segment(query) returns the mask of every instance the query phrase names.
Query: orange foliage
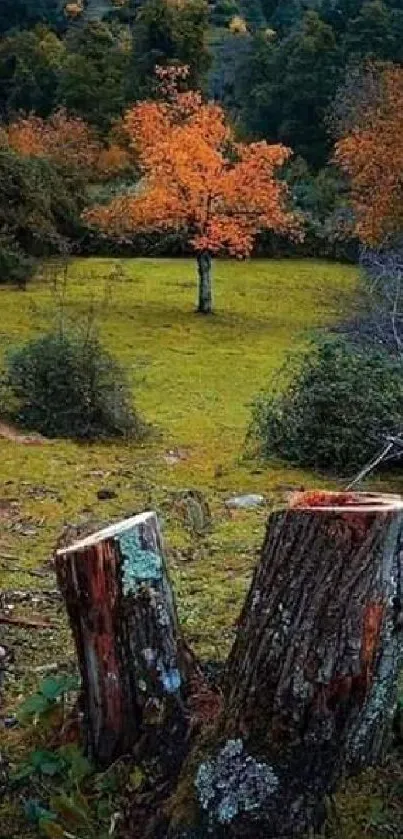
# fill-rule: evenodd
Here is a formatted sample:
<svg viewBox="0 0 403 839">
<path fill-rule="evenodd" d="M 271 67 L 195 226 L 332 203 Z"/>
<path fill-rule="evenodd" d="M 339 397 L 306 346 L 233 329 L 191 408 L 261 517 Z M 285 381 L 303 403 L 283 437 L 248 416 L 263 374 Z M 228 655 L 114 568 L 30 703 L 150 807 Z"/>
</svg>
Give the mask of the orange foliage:
<svg viewBox="0 0 403 839">
<path fill-rule="evenodd" d="M 276 179 L 276 171 L 290 158 L 290 150 L 281 145 L 269 145 L 264 142 L 248 144 L 238 143 L 221 107 L 216 104 L 203 102 L 201 94 L 195 91 L 179 92 L 178 86 L 187 68 L 171 68 L 158 69 L 159 80 L 165 95 L 164 101 L 139 103 L 124 116 L 124 127 L 142 176 L 137 193 L 116 198 L 109 205 L 96 207 L 87 212 L 86 219 L 105 230 L 120 235 L 139 230 L 156 229 L 180 229 L 188 231 L 189 241 L 196 252 L 207 251 L 212 254 L 224 252 L 241 258 L 250 254 L 257 233 L 264 228 L 296 234 L 298 227 L 298 220 L 286 207 L 287 191 L 284 183 Z"/>
<path fill-rule="evenodd" d="M 128 167 L 130 163 L 130 158 L 127 151 L 116 143 L 112 142 L 109 146 L 101 149 L 96 163 L 96 167 L 99 173 L 99 176 L 106 179 L 111 178 Z"/>
<path fill-rule="evenodd" d="M 403 221 L 403 68 L 396 66 L 383 68 L 382 75 L 381 93 L 372 103 L 366 107 L 365 120 L 360 120 L 362 126 L 338 142 L 336 146 L 335 158 L 343 170 L 350 176 L 353 203 L 357 218 L 356 232 L 361 241 L 373 246 L 381 243 L 392 234 L 402 231 Z"/>
<path fill-rule="evenodd" d="M 82 169 L 90 169 L 94 167 L 100 153 L 100 145 L 89 126 L 80 118 L 68 115 L 62 108 L 45 120 L 33 114 L 26 117 L 21 117 L 9 125 L 7 131 L 9 145 L 22 156 L 45 157 L 56 163 Z"/>
<path fill-rule="evenodd" d="M 9 125 L 4 133 L 10 147 L 23 156 L 44 157 L 59 165 L 85 171 L 103 179 L 111 178 L 128 167 L 130 160 L 129 153 L 120 145 L 118 136 L 112 135 L 108 146 L 103 146 L 93 130 L 80 118 L 69 115 L 62 108 L 45 120 L 33 114 L 26 117 L 21 117 Z"/>
</svg>

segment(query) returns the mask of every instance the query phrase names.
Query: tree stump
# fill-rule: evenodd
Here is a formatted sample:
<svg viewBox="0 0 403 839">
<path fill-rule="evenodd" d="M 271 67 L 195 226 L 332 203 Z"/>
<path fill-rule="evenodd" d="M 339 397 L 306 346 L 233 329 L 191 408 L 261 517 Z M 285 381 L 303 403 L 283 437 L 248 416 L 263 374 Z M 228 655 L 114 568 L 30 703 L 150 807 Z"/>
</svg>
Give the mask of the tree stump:
<svg viewBox="0 0 403 839">
<path fill-rule="evenodd" d="M 88 753 L 97 764 L 108 765 L 117 757 L 129 751 L 151 724 L 157 734 L 175 731 L 175 737 L 167 738 L 167 762 L 180 760 L 180 742 L 187 737 L 188 717 L 184 704 L 192 662 L 179 630 L 175 603 L 164 558 L 157 518 L 154 513 L 144 513 L 100 531 L 68 547 L 57 551 L 55 560 L 58 582 L 64 596 L 77 651 L 82 680 L 82 703 Z"/>
<path fill-rule="evenodd" d="M 263 550 L 240 618 L 235 642 L 225 669 L 222 700 L 206 688 L 201 677 L 193 690 L 197 665 L 181 637 L 155 514 L 150 512 L 104 530 L 57 552 L 56 566 L 74 634 L 83 681 L 83 702 L 89 752 L 97 761 L 106 764 L 143 740 L 146 732 L 154 731 L 145 754 L 153 762 L 159 748 L 166 752 L 165 779 L 155 788 L 169 790 L 170 800 L 163 805 L 164 825 L 144 827 L 143 835 L 223 839 L 275 839 L 299 836 L 324 820 L 326 797 L 333 792 L 340 777 L 380 760 L 389 744 L 401 656 L 401 637 L 403 500 L 398 496 L 357 493 L 298 493 L 287 509 L 270 515 Z M 140 822 L 133 803 L 132 825 Z"/>
<path fill-rule="evenodd" d="M 400 546 L 403 504 L 399 497 L 359 494 L 304 493 L 296 497 L 290 509 L 270 515 L 262 555 L 240 618 L 236 639 L 226 667 L 223 710 L 213 732 L 197 743 L 183 770 L 176 796 L 172 799 L 170 836 L 240 837 L 249 839 L 297 836 L 324 821 L 326 795 L 332 793 L 341 775 L 379 760 L 389 740 L 401 654 L 399 632 L 401 600 Z"/>
</svg>

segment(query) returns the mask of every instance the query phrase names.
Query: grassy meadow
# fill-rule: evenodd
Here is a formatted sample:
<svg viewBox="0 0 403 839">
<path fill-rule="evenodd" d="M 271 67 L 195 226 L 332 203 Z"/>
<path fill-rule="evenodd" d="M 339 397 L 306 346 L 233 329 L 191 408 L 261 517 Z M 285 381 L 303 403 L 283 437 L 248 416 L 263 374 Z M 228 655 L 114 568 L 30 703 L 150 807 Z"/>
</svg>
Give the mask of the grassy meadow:
<svg viewBox="0 0 403 839">
<path fill-rule="evenodd" d="M 194 314 L 196 290 L 194 262 L 187 260 L 142 259 L 119 261 L 94 259 L 72 261 L 65 286 L 60 282 L 55 293 L 52 272 L 46 267 L 25 293 L 1 287 L 0 355 L 17 342 L 50 326 L 60 314 L 78 323 L 93 310 L 104 342 L 125 367 L 132 382 L 135 405 L 153 430 L 142 443 L 104 443 L 85 445 L 53 440 L 40 445 L 27 445 L 1 438 L 0 569 L 3 589 L 38 589 L 38 611 L 41 607 L 40 589 L 56 587 L 50 556 L 65 525 L 119 519 L 145 509 L 156 509 L 161 519 L 183 628 L 199 654 L 208 660 L 225 657 L 232 639 L 235 624 L 263 536 L 269 505 L 283 501 L 290 489 L 329 484 L 322 478 L 273 462 L 263 464 L 243 454 L 252 398 L 273 380 L 289 351 L 303 348 L 312 330 L 334 323 L 354 307 L 358 272 L 353 267 L 316 261 L 218 261 L 214 269 L 216 315 L 205 318 Z M 10 684 L 6 701 L 11 712 L 18 697 L 33 689 L 39 678 L 32 669 L 50 662 L 67 663 L 74 655 L 62 607 L 44 605 L 57 629 L 36 634 L 17 629 L 10 632 L 16 651 L 14 680 Z M 340 809 L 331 839 L 358 839 L 391 835 L 372 831 L 371 822 L 389 778 L 369 773 L 365 780 L 339 796 Z M 176 500 L 180 489 L 200 489 L 211 508 L 212 528 L 199 537 L 186 526 Z M 229 496 L 249 492 L 262 493 L 268 505 L 251 511 L 228 511 L 224 502 Z M 6 836 L 32 837 L 13 804 L 7 803 Z M 18 750 L 26 748 L 25 734 L 18 729 L 9 733 L 10 745 Z M 97 491 L 107 488 L 117 496 L 99 501 Z M 1 554 L 17 557 L 17 570 L 1 559 Z M 28 576 L 25 572 L 40 569 L 44 577 Z"/>
<path fill-rule="evenodd" d="M 232 620 L 236 616 L 262 535 L 267 509 L 229 515 L 223 502 L 232 493 L 257 492 L 277 501 L 291 488 L 315 483 L 315 477 L 274 463 L 264 465 L 244 459 L 244 443 L 253 396 L 273 379 L 289 351 L 303 347 L 312 329 L 333 322 L 351 306 L 357 272 L 352 267 L 311 261 L 216 262 L 215 271 L 215 315 L 207 318 L 194 314 L 195 266 L 191 260 L 122 260 L 111 279 L 114 261 L 95 259 L 75 261 L 69 267 L 67 283 L 55 292 L 48 269 L 24 293 L 4 288 L 0 290 L 2 316 L 0 352 L 17 342 L 48 327 L 60 316 L 80 323 L 93 310 L 103 342 L 122 363 L 133 383 L 134 402 L 151 427 L 150 437 L 140 444 L 103 443 L 84 446 L 57 440 L 41 446 L 22 445 L 0 438 L 3 496 L 12 503 L 11 510 L 5 507 L 4 549 L 21 557 L 20 562 L 33 569 L 48 559 L 65 524 L 108 519 L 153 507 L 161 516 L 172 561 L 181 614 L 200 653 L 214 657 L 225 655 Z M 213 530 L 207 539 L 195 541 L 175 514 L 175 492 L 184 488 L 203 490 L 213 513 Z M 27 577 L 7 573 L 7 565 L 3 569 L 3 585 L 27 585 Z M 98 501 L 96 491 L 105 487 L 117 493 L 115 500 Z"/>
</svg>

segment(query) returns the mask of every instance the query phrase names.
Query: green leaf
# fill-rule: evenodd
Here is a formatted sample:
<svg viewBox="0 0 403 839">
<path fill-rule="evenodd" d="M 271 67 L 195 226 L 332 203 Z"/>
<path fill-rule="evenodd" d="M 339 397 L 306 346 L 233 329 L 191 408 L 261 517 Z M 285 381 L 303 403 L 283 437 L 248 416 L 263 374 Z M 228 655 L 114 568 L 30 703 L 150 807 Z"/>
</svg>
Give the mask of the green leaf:
<svg viewBox="0 0 403 839">
<path fill-rule="evenodd" d="M 94 786 L 98 791 L 99 793 L 104 794 L 113 793 L 118 791 L 120 787 L 119 771 L 117 766 L 112 766 L 104 772 L 98 775 L 94 781 Z"/>
<path fill-rule="evenodd" d="M 40 693 L 48 699 L 50 700 L 54 700 L 63 695 L 64 689 L 61 685 L 61 680 L 57 678 L 51 677 L 47 677 L 42 683 L 40 687 Z"/>
<path fill-rule="evenodd" d="M 40 693 L 48 699 L 48 700 L 53 701 L 63 696 L 67 692 L 75 690 L 79 687 L 79 682 L 75 676 L 64 675 L 57 677 L 48 677 L 42 681 L 40 688 Z"/>
<path fill-rule="evenodd" d="M 29 799 L 24 801 L 24 812 L 26 817 L 29 822 L 36 824 L 40 821 L 50 820 L 54 820 L 55 816 L 52 812 L 46 809 L 35 799 Z"/>
<path fill-rule="evenodd" d="M 51 776 L 55 775 L 64 769 L 64 763 L 58 754 L 47 750 L 36 750 L 31 754 L 30 761 L 35 769 L 43 774 Z"/>
<path fill-rule="evenodd" d="M 17 718 L 22 722 L 32 717 L 38 716 L 47 710 L 49 704 L 47 698 L 38 693 L 31 696 L 21 703 L 21 704 L 17 710 Z"/>
<path fill-rule="evenodd" d="M 31 763 L 26 763 L 21 766 L 19 770 L 12 774 L 10 779 L 12 783 L 17 783 L 25 780 L 32 776 L 36 769 Z"/>
<path fill-rule="evenodd" d="M 72 782 L 78 785 L 86 778 L 93 774 L 94 769 L 90 762 L 81 751 L 76 744 L 69 744 L 58 749 L 58 753 L 65 763 L 68 768 L 69 777 Z"/>
<path fill-rule="evenodd" d="M 112 804 L 110 800 L 106 798 L 100 798 L 96 805 L 96 814 L 97 820 L 103 822 L 109 819 L 113 808 Z"/>
</svg>

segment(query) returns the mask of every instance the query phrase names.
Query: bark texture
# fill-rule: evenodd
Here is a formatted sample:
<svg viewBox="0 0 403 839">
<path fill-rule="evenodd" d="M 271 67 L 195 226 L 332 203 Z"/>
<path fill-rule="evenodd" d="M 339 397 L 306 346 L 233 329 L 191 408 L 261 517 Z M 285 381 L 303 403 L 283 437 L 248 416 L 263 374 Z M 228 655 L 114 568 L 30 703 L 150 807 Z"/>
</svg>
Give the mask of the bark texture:
<svg viewBox="0 0 403 839">
<path fill-rule="evenodd" d="M 150 802 L 150 819 L 157 808 L 162 818 L 149 822 L 142 803 L 131 811 L 131 827 L 140 825 L 140 835 L 178 839 L 275 839 L 299 836 L 320 825 L 325 815 L 325 801 L 341 776 L 381 760 L 388 745 L 396 699 L 397 676 L 401 663 L 401 578 L 403 502 L 398 496 L 319 492 L 298 494 L 288 510 L 271 514 L 261 555 L 239 622 L 236 638 L 225 669 L 222 696 L 208 688 L 180 633 L 155 514 L 148 513 L 102 531 L 56 553 L 56 567 L 75 638 L 83 682 L 83 703 L 88 750 L 96 762 L 105 764 L 143 742 L 142 752 L 153 764 L 164 755 L 160 788 L 171 801 Z"/>
<path fill-rule="evenodd" d="M 94 534 L 70 547 L 59 550 L 55 559 L 58 582 L 64 596 L 75 641 L 82 680 L 82 702 L 88 754 L 99 764 L 108 765 L 117 757 L 127 752 L 143 737 L 149 724 L 162 736 L 175 729 L 175 748 L 167 742 L 166 762 L 179 760 L 180 742 L 186 738 L 188 722 L 184 704 L 192 662 L 179 632 L 175 603 L 164 558 L 157 519 L 155 513 L 145 513 Z"/>
<path fill-rule="evenodd" d="M 210 254 L 207 252 L 202 252 L 197 255 L 198 274 L 199 278 L 198 297 L 198 312 L 202 314 L 212 314 L 212 285 L 211 272 L 212 262 Z"/>
<path fill-rule="evenodd" d="M 294 837 L 320 824 L 324 817 L 324 801 L 342 774 L 380 760 L 390 736 L 401 650 L 399 632 L 402 501 L 393 496 L 303 494 L 292 509 L 271 514 L 262 553 L 241 617 L 235 642 L 226 667 L 223 711 L 213 735 L 195 749 L 184 770 L 177 800 L 180 812 L 186 812 L 186 795 L 197 799 L 193 817 L 200 836 L 208 830 L 213 837 Z M 182 816 L 174 817 L 171 836 L 187 835 Z"/>
</svg>

